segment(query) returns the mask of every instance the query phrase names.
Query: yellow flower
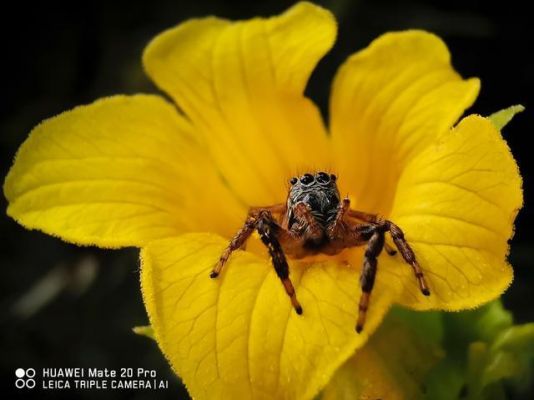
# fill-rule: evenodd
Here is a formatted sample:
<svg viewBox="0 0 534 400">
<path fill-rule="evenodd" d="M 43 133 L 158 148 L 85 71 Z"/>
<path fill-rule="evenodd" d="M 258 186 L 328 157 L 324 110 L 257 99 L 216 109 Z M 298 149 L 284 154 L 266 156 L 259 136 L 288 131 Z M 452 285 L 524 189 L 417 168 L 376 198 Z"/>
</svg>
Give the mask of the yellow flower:
<svg viewBox="0 0 534 400">
<path fill-rule="evenodd" d="M 61 114 L 38 125 L 20 149 L 3 188 L 9 203 L 8 214 L 29 229 L 38 229 L 74 243 L 112 248 L 127 246 L 141 247 L 143 296 L 159 346 L 194 398 L 312 398 L 328 381 L 336 369 L 367 341 L 393 302 L 417 309 L 455 310 L 474 307 L 498 296 L 511 282 L 513 272 L 505 260 L 516 214 L 522 203 L 521 182 L 518 169 L 502 136 L 489 120 L 472 114 L 453 126 L 478 95 L 478 79 L 463 80 L 451 67 L 449 53 L 441 40 L 428 32 L 410 31 L 385 34 L 346 61 L 335 78 L 331 97 L 329 135 L 314 104 L 302 94 L 311 71 L 335 41 L 336 23 L 330 12 L 309 3 L 299 3 L 275 18 L 231 22 L 213 17 L 190 20 L 157 36 L 146 49 L 142 60 L 150 78 L 177 103 L 179 110 L 157 95 L 115 96 Z M 364 332 L 355 333 L 362 249 L 353 249 L 338 256 L 290 262 L 291 277 L 304 310 L 302 317 L 293 312 L 289 301 L 258 238 L 251 239 L 246 250 L 235 252 L 218 280 L 209 280 L 209 272 L 230 238 L 244 222 L 248 207 L 284 202 L 288 190 L 287 180 L 297 173 L 326 169 L 337 174 L 342 195 L 349 194 L 354 208 L 380 214 L 400 225 L 419 259 L 432 293 L 428 298 L 421 295 L 410 267 L 397 256 L 380 255 L 378 273 Z"/>
</svg>

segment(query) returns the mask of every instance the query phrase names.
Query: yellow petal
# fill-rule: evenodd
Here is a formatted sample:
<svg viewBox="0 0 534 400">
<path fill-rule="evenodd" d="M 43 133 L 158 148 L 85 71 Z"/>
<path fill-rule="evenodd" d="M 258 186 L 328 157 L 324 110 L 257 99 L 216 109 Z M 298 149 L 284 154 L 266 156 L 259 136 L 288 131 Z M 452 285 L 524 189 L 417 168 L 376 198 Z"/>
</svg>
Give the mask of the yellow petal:
<svg viewBox="0 0 534 400">
<path fill-rule="evenodd" d="M 512 268 L 507 264 L 508 242 L 513 233 L 513 222 L 522 202 L 521 180 L 517 166 L 506 144 L 500 134 L 489 120 L 478 116 L 469 116 L 439 142 L 422 153 L 407 166 L 400 179 L 391 218 L 404 230 L 408 241 L 412 246 L 426 275 L 432 295 L 425 299 L 419 294 L 410 270 L 396 256 L 396 261 L 386 256 L 381 257 L 382 265 L 390 271 L 401 271 L 406 276 L 400 279 L 405 287 L 405 295 L 399 300 L 404 304 L 417 309 L 436 308 L 454 310 L 474 307 L 495 298 L 507 288 L 512 278 Z"/>
<path fill-rule="evenodd" d="M 87 106 L 82 106 L 45 121 L 35 128 L 20 149 L 5 182 L 4 191 L 9 203 L 8 214 L 27 228 L 40 230 L 78 244 L 94 244 L 105 247 L 140 246 L 150 239 L 171 236 L 192 228 L 205 229 L 209 226 L 219 232 L 229 234 L 228 221 L 241 221 L 243 212 L 211 171 L 192 135 L 190 125 L 177 113 L 173 107 L 157 96 L 140 95 L 136 96 L 117 96 L 101 100 Z M 204 185 L 212 185 L 226 206 L 223 210 L 205 207 L 211 203 Z M 231 217 L 232 212 L 240 217 Z"/>
<path fill-rule="evenodd" d="M 351 56 L 340 69 L 334 81 L 330 107 L 331 115 L 331 129 L 337 154 L 339 174 L 345 182 L 346 192 L 354 194 L 355 204 L 358 208 L 387 215 L 391 209 L 396 183 L 403 165 L 412 157 L 450 129 L 454 123 L 473 102 L 479 90 L 479 83 L 477 79 L 462 80 L 451 66 L 449 53 L 445 45 L 438 37 L 424 31 L 406 31 L 386 34 L 377 39 L 367 48 Z"/>
<path fill-rule="evenodd" d="M 233 190 L 249 205 L 270 204 L 284 200 L 287 180 L 298 170 L 313 167 L 328 167 L 328 143 L 320 115 L 314 104 L 303 96 L 304 87 L 313 68 L 333 43 L 336 31 L 335 21 L 329 11 L 308 3 L 298 3 L 280 16 L 266 19 L 259 18 L 233 23 L 213 17 L 188 21 L 159 35 L 146 48 L 143 60 L 147 72 L 160 88 L 167 92 L 192 121 L 198 131 L 202 133 L 215 164 Z"/>
<path fill-rule="evenodd" d="M 359 294 L 358 269 L 331 261 L 310 265 L 295 263 L 291 265 L 290 277 L 295 285 L 297 295 L 304 311 L 301 317 L 295 313 L 285 292 L 269 261 L 247 252 L 236 251 L 218 279 L 212 281 L 208 274 L 228 242 L 216 236 L 205 234 L 187 234 L 179 237 L 152 242 L 142 250 L 142 287 L 145 304 L 159 345 L 177 373 L 183 380 L 193 398 L 202 399 L 256 398 L 311 399 L 328 381 L 334 372 L 367 338 L 380 322 L 391 301 L 392 292 L 383 283 L 375 292 L 364 331 L 359 336 L 355 331 Z"/>
</svg>

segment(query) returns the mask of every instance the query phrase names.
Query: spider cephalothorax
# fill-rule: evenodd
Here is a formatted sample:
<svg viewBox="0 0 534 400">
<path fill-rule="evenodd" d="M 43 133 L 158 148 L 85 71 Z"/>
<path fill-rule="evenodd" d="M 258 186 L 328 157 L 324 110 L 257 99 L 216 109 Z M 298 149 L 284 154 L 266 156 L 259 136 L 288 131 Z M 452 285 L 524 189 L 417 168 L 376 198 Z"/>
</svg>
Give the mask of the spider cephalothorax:
<svg viewBox="0 0 534 400">
<path fill-rule="evenodd" d="M 286 203 L 265 207 L 252 207 L 243 228 L 235 235 L 215 266 L 210 276 L 216 278 L 233 251 L 243 246 L 254 230 L 258 231 L 261 239 L 268 249 L 274 267 L 297 313 L 302 315 L 302 308 L 296 297 L 295 291 L 289 276 L 286 254 L 295 259 L 318 253 L 334 255 L 349 247 L 367 245 L 360 280 L 362 292 L 359 305 L 359 314 L 356 326 L 358 333 L 363 329 L 371 292 L 373 288 L 377 269 L 377 259 L 383 249 L 392 256 L 397 252 L 385 244 L 385 233 L 389 232 L 403 259 L 412 267 L 421 291 L 425 296 L 430 294 L 421 269 L 416 260 L 415 255 L 407 242 L 401 229 L 392 222 L 373 214 L 350 209 L 350 202 L 348 198 L 340 200 L 335 175 L 322 172 L 314 174 L 307 173 L 299 177 L 293 177 L 290 181 L 290 187 Z"/>
<path fill-rule="evenodd" d="M 335 175 L 330 175 L 324 172 L 320 172 L 314 176 L 310 174 L 304 174 L 300 179 L 295 177 L 290 180 L 291 187 L 289 191 L 287 202 L 287 228 L 297 231 L 303 228 L 303 221 L 299 220 L 296 214 L 296 207 L 298 203 L 302 203 L 306 205 L 317 224 L 320 229 L 318 237 L 311 237 L 305 241 L 305 246 L 312 248 L 317 247 L 324 243 L 327 239 L 326 230 L 329 224 L 335 220 L 340 200 L 339 192 L 337 187 Z M 305 229 L 302 234 L 307 235 Z"/>
</svg>

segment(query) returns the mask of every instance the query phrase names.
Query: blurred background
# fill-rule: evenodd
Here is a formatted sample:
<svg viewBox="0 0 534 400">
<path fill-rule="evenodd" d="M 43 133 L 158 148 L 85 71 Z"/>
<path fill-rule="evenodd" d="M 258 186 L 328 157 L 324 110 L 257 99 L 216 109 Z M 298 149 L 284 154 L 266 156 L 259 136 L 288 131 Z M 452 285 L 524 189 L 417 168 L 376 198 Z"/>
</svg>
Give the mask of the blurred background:
<svg viewBox="0 0 534 400">
<path fill-rule="evenodd" d="M 23 395 L 13 387 L 15 369 L 19 367 L 142 367 L 158 370 L 158 377 L 170 379 L 169 389 L 156 392 L 131 391 L 117 392 L 72 391 L 24 392 L 26 398 L 187 398 L 187 393 L 172 374 L 154 343 L 131 332 L 131 327 L 148 323 L 139 288 L 137 251 L 133 249 L 113 251 L 77 247 L 37 232 L 27 231 L 6 216 L 4 211 L 0 219 L 0 369 L 3 398 L 16 398 Z M 188 18 L 212 14 L 233 19 L 277 14 L 294 2 L 270 1 L 245 2 L 206 0 L 174 1 L 59 2 L 51 1 L 30 5 L 25 2 L 13 3 L 9 12 L 3 12 L 2 36 L 2 94 L 0 98 L 0 177 L 5 177 L 17 149 L 32 128 L 43 119 L 104 96 L 122 93 L 155 92 L 155 88 L 142 72 L 140 57 L 143 48 L 154 35 Z M 495 3 L 474 1 L 366 1 L 316 1 L 333 11 L 339 22 L 338 40 L 333 50 L 319 65 L 312 77 L 307 92 L 319 105 L 326 116 L 330 84 L 337 68 L 349 54 L 364 47 L 373 39 L 385 31 L 413 28 L 422 28 L 435 32 L 445 40 L 452 53 L 454 66 L 464 77 L 479 76 L 483 82 L 479 99 L 470 111 L 486 115 L 513 104 L 523 104 L 527 111 L 518 115 L 503 132 L 524 176 L 525 206 L 518 217 L 510 258 L 516 273 L 514 282 L 503 298 L 505 306 L 513 312 L 517 323 L 534 321 L 531 292 L 534 286 L 533 251 L 534 245 L 534 212 L 530 202 L 534 195 L 534 159 L 529 141 L 534 125 L 534 25 L 527 4 L 511 1 Z M 6 200 L 0 195 L 0 210 L 6 210 Z"/>
</svg>

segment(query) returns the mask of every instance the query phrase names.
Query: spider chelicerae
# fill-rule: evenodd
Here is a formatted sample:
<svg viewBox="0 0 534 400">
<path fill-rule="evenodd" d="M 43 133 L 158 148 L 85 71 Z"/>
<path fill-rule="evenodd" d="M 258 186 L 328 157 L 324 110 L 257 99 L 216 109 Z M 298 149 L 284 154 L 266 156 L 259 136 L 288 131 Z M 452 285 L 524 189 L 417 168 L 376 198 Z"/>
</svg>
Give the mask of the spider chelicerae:
<svg viewBox="0 0 534 400">
<path fill-rule="evenodd" d="M 232 239 L 210 274 L 210 278 L 217 278 L 232 252 L 243 246 L 254 230 L 257 230 L 262 241 L 268 249 L 274 268 L 284 287 L 297 314 L 302 314 L 303 310 L 296 296 L 295 290 L 289 276 L 289 271 L 286 255 L 296 259 L 319 253 L 330 255 L 337 254 L 346 248 L 367 245 L 360 279 L 361 293 L 356 331 L 361 332 L 364 326 L 370 297 L 374 284 L 377 268 L 377 258 L 384 248 L 389 255 L 394 256 L 397 252 L 385 243 L 385 233 L 389 232 L 396 247 L 406 262 L 412 267 L 421 292 L 428 297 L 430 293 L 421 269 L 411 248 L 405 239 L 402 230 L 392 222 L 377 215 L 351 209 L 349 198 L 340 199 L 336 175 L 319 172 L 315 174 L 307 173 L 299 177 L 291 178 L 287 202 L 265 207 L 254 207 L 250 209 L 244 225 Z"/>
</svg>

